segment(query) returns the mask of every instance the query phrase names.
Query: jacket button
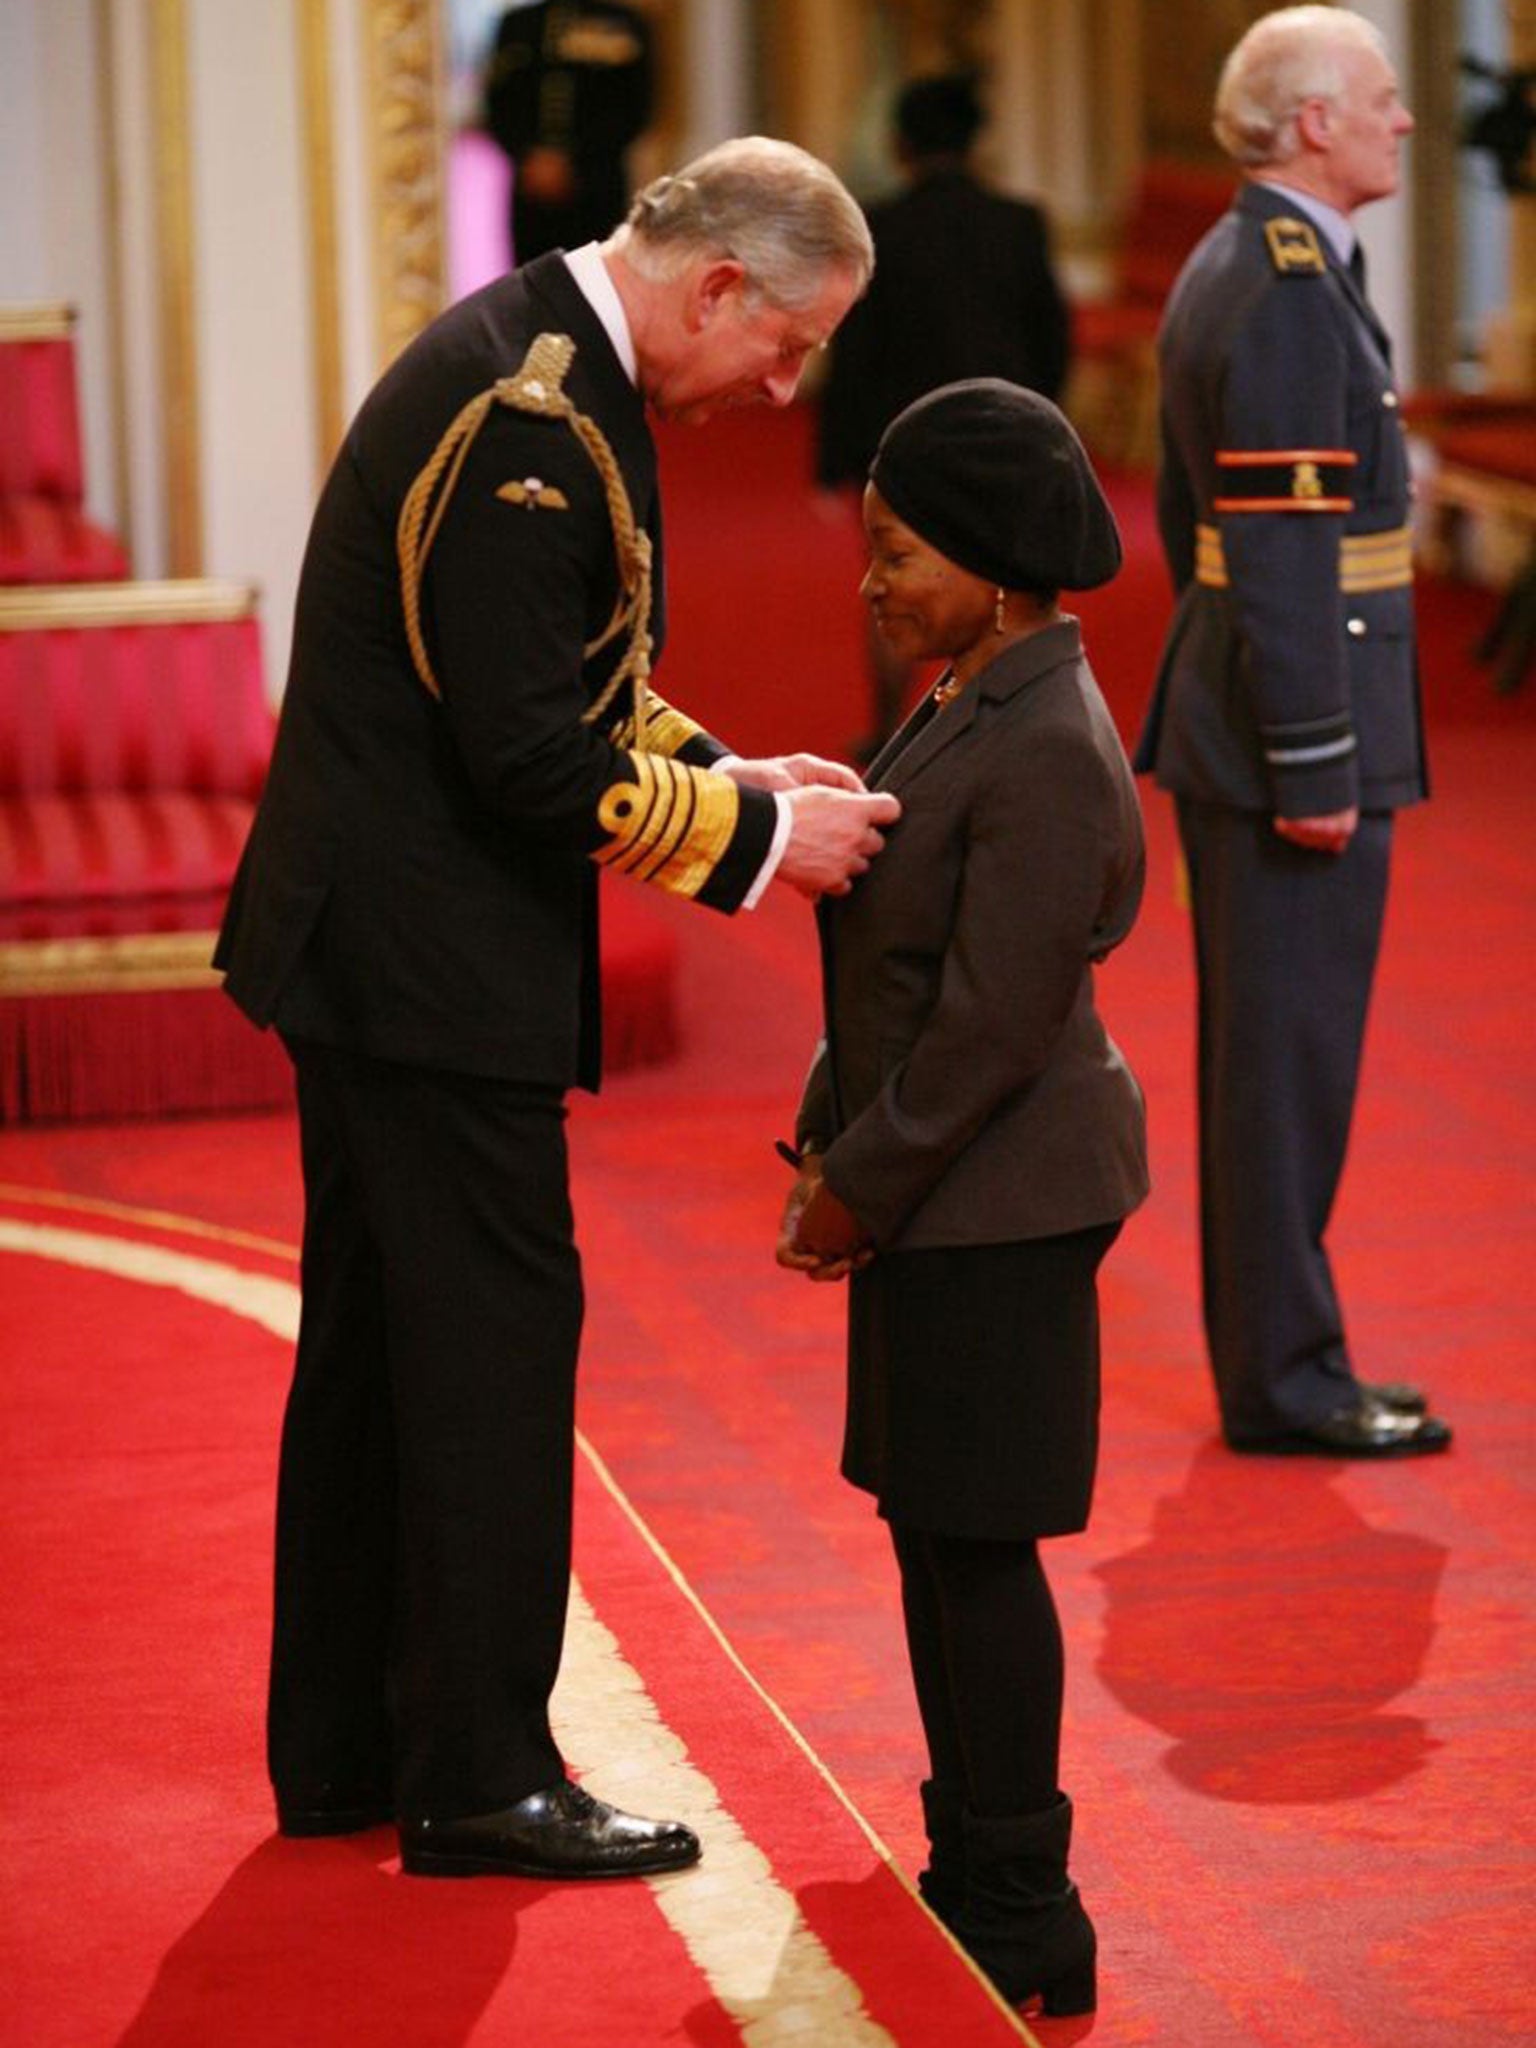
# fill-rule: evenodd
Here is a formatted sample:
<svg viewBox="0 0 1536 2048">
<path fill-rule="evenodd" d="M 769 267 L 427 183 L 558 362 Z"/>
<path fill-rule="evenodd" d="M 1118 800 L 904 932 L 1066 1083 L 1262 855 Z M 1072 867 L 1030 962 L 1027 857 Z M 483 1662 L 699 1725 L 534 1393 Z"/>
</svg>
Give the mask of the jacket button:
<svg viewBox="0 0 1536 2048">
<path fill-rule="evenodd" d="M 1395 409 L 1399 403 L 1398 395 L 1395 390 L 1388 389 L 1383 392 L 1382 403 L 1386 408 Z"/>
<path fill-rule="evenodd" d="M 1357 638 L 1366 637 L 1368 630 L 1366 621 L 1358 616 L 1350 616 L 1346 622 L 1346 629 L 1349 634 Z"/>
</svg>

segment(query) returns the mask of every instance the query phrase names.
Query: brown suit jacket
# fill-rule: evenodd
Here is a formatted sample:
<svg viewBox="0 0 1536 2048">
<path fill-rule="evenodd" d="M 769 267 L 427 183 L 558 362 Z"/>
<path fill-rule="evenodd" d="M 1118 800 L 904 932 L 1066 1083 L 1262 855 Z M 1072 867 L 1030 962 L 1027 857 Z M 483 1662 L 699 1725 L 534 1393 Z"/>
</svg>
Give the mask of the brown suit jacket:
<svg viewBox="0 0 1536 2048">
<path fill-rule="evenodd" d="M 879 859 L 846 899 L 825 899 L 821 915 L 826 981 L 826 1036 L 808 1080 L 796 1128 L 801 1148 L 823 1151 L 826 1181 L 884 1249 L 1008 1242 L 1088 1228 L 1126 1215 L 1147 1193 L 1143 1095 L 1094 1008 L 1093 966 L 1128 934 L 1143 894 L 1144 847 L 1139 807 L 1123 749 L 1085 659 L 1077 620 L 1067 617 L 1005 651 L 944 711 L 921 705 L 871 768 L 871 784 L 899 795 L 904 811 Z"/>
</svg>

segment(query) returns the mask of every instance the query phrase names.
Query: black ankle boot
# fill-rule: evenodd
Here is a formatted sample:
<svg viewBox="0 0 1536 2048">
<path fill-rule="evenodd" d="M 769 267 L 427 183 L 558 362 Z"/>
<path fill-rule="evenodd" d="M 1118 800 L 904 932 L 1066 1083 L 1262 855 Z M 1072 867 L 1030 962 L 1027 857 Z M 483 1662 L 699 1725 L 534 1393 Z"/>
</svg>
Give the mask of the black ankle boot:
<svg viewBox="0 0 1536 2048">
<path fill-rule="evenodd" d="M 1018 2005 L 1039 1994 L 1046 2015 L 1061 2016 L 1092 2012 L 1096 2003 L 1096 1935 L 1066 1868 L 1073 1808 L 1064 1794 L 1053 1806 L 1033 1815 L 997 1818 L 962 1813 L 966 1887 L 959 1911 L 949 1923 L 954 1934 L 992 1979 L 1008 2003 Z"/>
<path fill-rule="evenodd" d="M 930 1909 L 946 1926 L 951 1925 L 963 1901 L 965 1872 L 965 1840 L 962 1821 L 964 1794 L 960 1784 L 941 1780 L 921 1781 L 920 1791 L 929 1846 L 929 1861 L 917 1880 L 918 1891 Z"/>
</svg>

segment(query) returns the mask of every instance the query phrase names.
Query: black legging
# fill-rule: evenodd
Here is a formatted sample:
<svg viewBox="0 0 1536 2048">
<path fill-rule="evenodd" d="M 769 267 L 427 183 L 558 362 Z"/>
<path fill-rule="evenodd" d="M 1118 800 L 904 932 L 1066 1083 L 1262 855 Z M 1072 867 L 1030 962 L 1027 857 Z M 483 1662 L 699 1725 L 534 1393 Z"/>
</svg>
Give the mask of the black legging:
<svg viewBox="0 0 1536 2048">
<path fill-rule="evenodd" d="M 1064 1672 L 1063 1639 L 1054 1600 L 1034 1540 L 998 1541 L 940 1535 L 892 1524 L 892 1537 L 901 1574 L 904 1618 L 917 1698 L 935 1781 L 960 1786 L 973 1812 L 996 1817 L 1034 1813 L 1051 1805 L 1057 1797 Z"/>
</svg>

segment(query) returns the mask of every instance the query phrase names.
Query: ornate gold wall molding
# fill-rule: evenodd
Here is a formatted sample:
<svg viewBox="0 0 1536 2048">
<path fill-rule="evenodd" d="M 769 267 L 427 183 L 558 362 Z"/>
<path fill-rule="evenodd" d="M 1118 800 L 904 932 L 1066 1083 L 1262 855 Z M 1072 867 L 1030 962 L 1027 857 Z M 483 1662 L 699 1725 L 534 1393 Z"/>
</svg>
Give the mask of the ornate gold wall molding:
<svg viewBox="0 0 1536 2048">
<path fill-rule="evenodd" d="M 305 159 L 305 186 L 309 221 L 308 259 L 317 474 L 322 477 L 330 466 L 345 427 L 341 358 L 341 329 L 333 98 L 329 0 L 296 0 L 302 125 Z"/>
<path fill-rule="evenodd" d="M 442 25 L 437 0 L 363 0 L 366 38 L 365 66 L 366 116 L 372 184 L 377 349 L 382 367 L 442 309 L 446 293 L 446 263 L 442 105 Z"/>
<path fill-rule="evenodd" d="M 201 574 L 203 548 L 191 169 L 192 160 L 184 0 L 150 0 L 149 31 L 151 42 L 151 94 L 155 159 L 155 230 L 159 295 L 161 383 L 165 461 L 167 571 L 175 577 Z"/>
<path fill-rule="evenodd" d="M 127 355 L 127 303 L 122 259 L 123 221 L 123 190 L 120 129 L 116 93 L 119 70 L 112 0 L 95 0 L 95 97 L 100 138 L 107 327 L 106 344 L 114 475 L 114 524 L 131 563 L 134 558 L 133 494 L 131 489 Z"/>
</svg>

